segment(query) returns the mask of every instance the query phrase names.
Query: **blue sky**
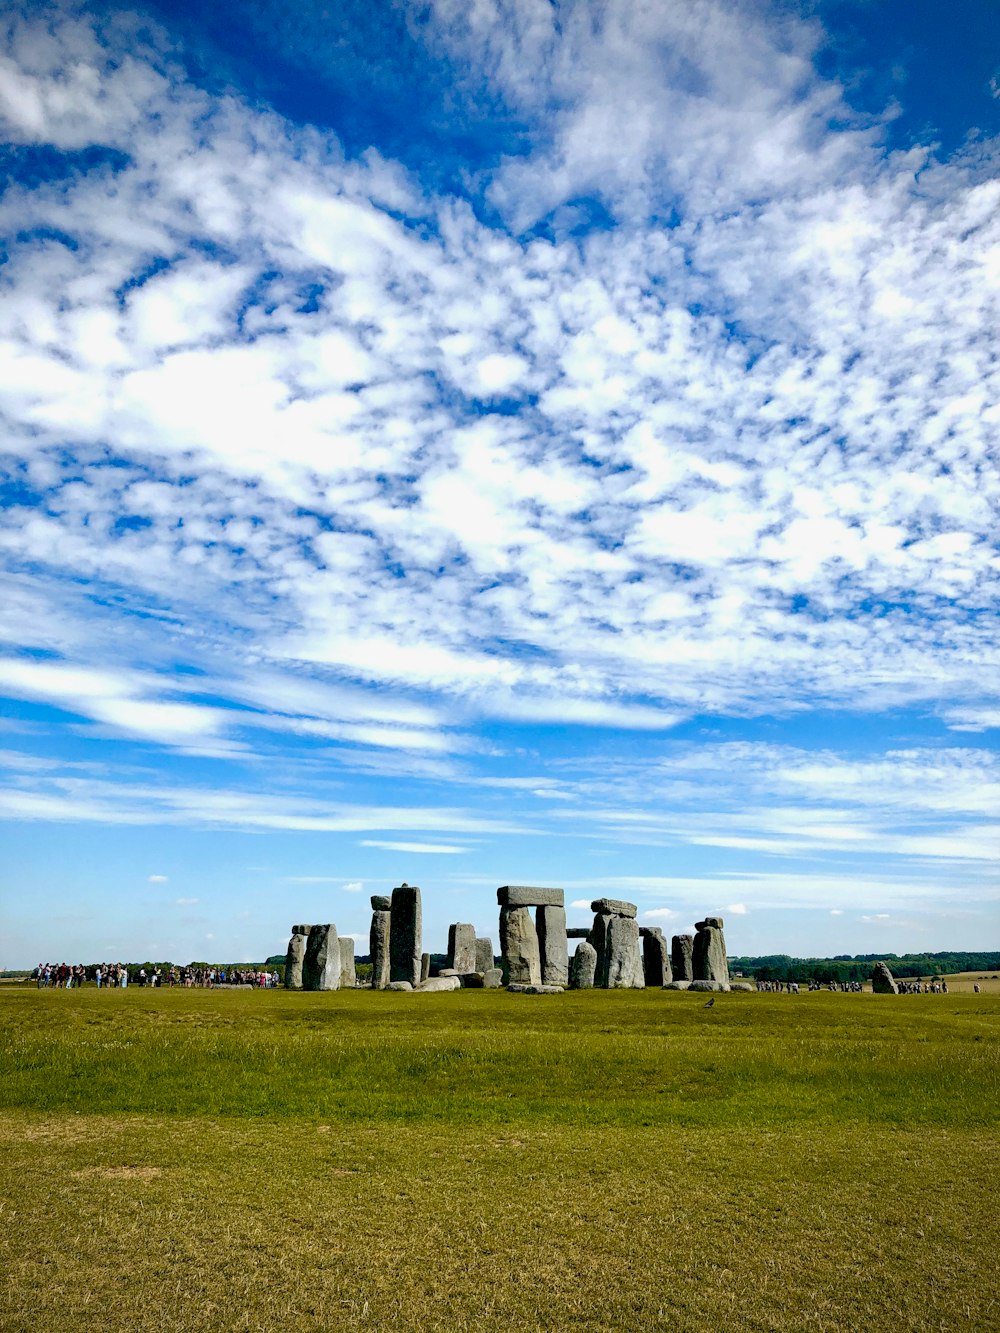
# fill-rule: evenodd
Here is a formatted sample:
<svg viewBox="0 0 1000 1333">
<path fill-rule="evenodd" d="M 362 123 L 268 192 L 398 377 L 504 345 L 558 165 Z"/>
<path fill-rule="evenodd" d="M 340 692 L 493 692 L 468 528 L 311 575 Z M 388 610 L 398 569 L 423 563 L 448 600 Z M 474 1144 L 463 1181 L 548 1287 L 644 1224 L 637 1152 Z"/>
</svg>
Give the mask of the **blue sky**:
<svg viewBox="0 0 1000 1333">
<path fill-rule="evenodd" d="M 594 3 L 554 6 L 537 0 L 241 7 L 166 1 L 144 8 L 25 6 L 0 28 L 0 105 L 4 150 L 0 397 L 4 426 L 0 590 L 0 808 L 4 843 L 0 967 L 66 957 L 255 958 L 283 947 L 291 921 L 324 920 L 366 937 L 369 895 L 406 880 L 424 887 L 427 946 L 441 949 L 454 919 L 495 932 L 498 883 L 563 884 L 576 925 L 598 891 L 637 900 L 642 920 L 673 932 L 721 910 L 731 952 L 842 953 L 997 947 L 1000 820 L 998 577 L 1000 26 L 993 4 Z"/>
</svg>

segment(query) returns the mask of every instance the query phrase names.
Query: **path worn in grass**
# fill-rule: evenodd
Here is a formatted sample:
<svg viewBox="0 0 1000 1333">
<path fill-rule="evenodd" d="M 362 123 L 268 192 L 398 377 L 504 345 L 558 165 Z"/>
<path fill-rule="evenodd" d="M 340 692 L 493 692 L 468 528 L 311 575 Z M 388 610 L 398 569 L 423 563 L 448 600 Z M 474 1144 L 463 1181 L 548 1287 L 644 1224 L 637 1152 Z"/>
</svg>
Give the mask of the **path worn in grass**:
<svg viewBox="0 0 1000 1333">
<path fill-rule="evenodd" d="M 236 992 L 37 993 L 2 995 L 0 1154 L 0 1328 L 19 1329 L 65 1321 L 68 1310 L 111 1330 L 154 1324 L 160 1329 L 465 1329 L 890 1330 L 992 1329 L 999 1316 L 996 1141 L 1000 1001 L 992 997 L 725 996 L 709 1011 L 700 996 L 643 993 L 532 998 L 502 994 L 301 996 Z"/>
</svg>

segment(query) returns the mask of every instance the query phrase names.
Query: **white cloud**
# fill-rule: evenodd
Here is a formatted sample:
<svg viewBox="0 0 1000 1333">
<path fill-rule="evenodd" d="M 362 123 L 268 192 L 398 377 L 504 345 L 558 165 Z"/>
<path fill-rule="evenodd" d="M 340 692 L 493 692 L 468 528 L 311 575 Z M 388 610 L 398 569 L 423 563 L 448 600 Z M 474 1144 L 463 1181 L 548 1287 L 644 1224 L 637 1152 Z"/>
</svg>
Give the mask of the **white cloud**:
<svg viewBox="0 0 1000 1333">
<path fill-rule="evenodd" d="M 733 915 L 746 915 L 749 909 L 743 902 L 736 902 L 728 905 L 725 909 L 726 912 Z"/>
<path fill-rule="evenodd" d="M 200 900 L 195 897 L 182 897 L 175 900 L 176 905 L 181 906 L 187 906 L 197 904 Z"/>
<path fill-rule="evenodd" d="M 667 908 L 657 908 L 653 909 L 645 910 L 640 914 L 645 918 L 652 919 L 673 920 L 678 918 L 680 913 L 673 909 Z"/>
<path fill-rule="evenodd" d="M 363 891 L 363 883 L 360 881 L 352 881 L 342 885 L 342 889 L 344 892 L 355 893 L 359 893 Z"/>
<path fill-rule="evenodd" d="M 469 848 L 444 844 L 431 844 L 375 840 L 361 840 L 361 846 L 396 852 L 424 854 L 457 854 L 467 852 Z"/>
</svg>

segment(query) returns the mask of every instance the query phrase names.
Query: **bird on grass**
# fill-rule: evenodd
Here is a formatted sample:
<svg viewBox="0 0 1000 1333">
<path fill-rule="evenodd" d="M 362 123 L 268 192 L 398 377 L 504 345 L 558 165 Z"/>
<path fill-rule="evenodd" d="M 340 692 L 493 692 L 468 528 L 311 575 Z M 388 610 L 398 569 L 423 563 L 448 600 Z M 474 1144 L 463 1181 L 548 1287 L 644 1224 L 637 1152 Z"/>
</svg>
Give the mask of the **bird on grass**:
<svg viewBox="0 0 1000 1333">
<path fill-rule="evenodd" d="M 714 996 L 703 1006 L 706 1008 L 710 1008 L 714 1006 L 715 1002 L 715 998 Z"/>
</svg>

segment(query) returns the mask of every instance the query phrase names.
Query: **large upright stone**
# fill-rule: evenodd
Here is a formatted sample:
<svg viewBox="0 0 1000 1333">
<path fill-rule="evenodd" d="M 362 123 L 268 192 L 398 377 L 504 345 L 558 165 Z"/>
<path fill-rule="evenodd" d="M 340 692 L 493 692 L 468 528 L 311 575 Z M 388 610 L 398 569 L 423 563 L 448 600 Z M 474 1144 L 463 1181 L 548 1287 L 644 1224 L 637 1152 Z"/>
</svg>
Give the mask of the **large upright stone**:
<svg viewBox="0 0 1000 1333">
<path fill-rule="evenodd" d="M 621 900 L 604 898 L 596 900 L 591 903 L 591 909 L 595 914 L 619 916 L 634 918 L 637 916 L 637 908 L 635 904 Z"/>
<path fill-rule="evenodd" d="M 303 965 L 310 926 L 306 925 L 293 925 L 286 955 L 284 984 L 287 989 L 299 991 L 303 989 Z"/>
<path fill-rule="evenodd" d="M 570 965 L 569 984 L 572 989 L 588 989 L 594 987 L 598 958 L 597 951 L 589 941 L 581 941 L 578 945 Z"/>
<path fill-rule="evenodd" d="M 690 982 L 693 978 L 693 937 L 689 935 L 674 935 L 671 941 L 671 959 L 673 979 L 677 982 Z"/>
<path fill-rule="evenodd" d="M 597 958 L 594 981 L 594 985 L 599 988 L 606 988 L 608 975 L 608 934 L 612 916 L 604 914 L 596 914 L 591 931 L 589 940 L 596 953 Z"/>
<path fill-rule="evenodd" d="M 709 919 L 720 924 L 710 924 L 706 921 L 696 923 L 696 933 L 693 944 L 693 980 L 712 981 L 729 984 L 729 973 L 724 936 L 721 924 L 722 918 L 715 917 Z"/>
<path fill-rule="evenodd" d="M 416 988 L 421 980 L 422 924 L 421 897 L 420 888 L 404 884 L 393 890 L 390 929 L 390 981 L 406 981 Z"/>
<path fill-rule="evenodd" d="M 607 960 L 607 979 L 605 983 L 608 988 L 643 988 L 645 984 L 643 969 L 643 962 L 638 923 L 634 918 L 618 915 L 609 917 L 606 938 Z"/>
<path fill-rule="evenodd" d="M 644 978 L 646 987 L 661 987 L 672 981 L 672 975 L 670 955 L 670 947 L 660 928 L 644 928 L 641 932 Z"/>
<path fill-rule="evenodd" d="M 899 994 L 898 985 L 890 970 L 885 962 L 875 962 L 872 972 L 872 988 L 874 993 L 889 994 Z"/>
<path fill-rule="evenodd" d="M 310 991 L 330 991 L 340 989 L 341 957 L 336 926 L 332 924 L 312 925 L 309 932 L 303 964 L 303 989 Z"/>
<path fill-rule="evenodd" d="M 538 907 L 536 914 L 536 925 L 541 966 L 542 985 L 555 985 L 565 987 L 568 983 L 568 950 L 565 911 L 563 907 L 547 905 Z"/>
<path fill-rule="evenodd" d="M 475 927 L 466 923 L 456 923 L 449 926 L 448 949 L 448 967 L 460 974 L 469 973 L 477 970 Z"/>
<path fill-rule="evenodd" d="M 492 939 L 487 937 L 477 937 L 475 944 L 476 952 L 476 971 L 486 973 L 495 967 Z"/>
<path fill-rule="evenodd" d="M 372 986 L 376 989 L 386 989 L 390 980 L 390 933 L 391 911 L 378 909 L 373 912 L 369 941 L 370 945 L 370 956 L 372 967 Z"/>
<path fill-rule="evenodd" d="M 513 983 L 533 985 L 541 984 L 541 965 L 537 932 L 530 908 L 525 906 L 516 907 L 502 906 L 500 913 L 500 942 L 504 985 Z"/>
<path fill-rule="evenodd" d="M 515 907 L 564 906 L 564 893 L 563 889 L 527 886 L 503 886 L 497 889 L 498 904 L 502 907 Z"/>
<path fill-rule="evenodd" d="M 339 944 L 341 960 L 340 983 L 340 989 L 355 988 L 357 983 L 357 977 L 355 959 L 355 946 L 352 936 L 339 937 Z"/>
</svg>

